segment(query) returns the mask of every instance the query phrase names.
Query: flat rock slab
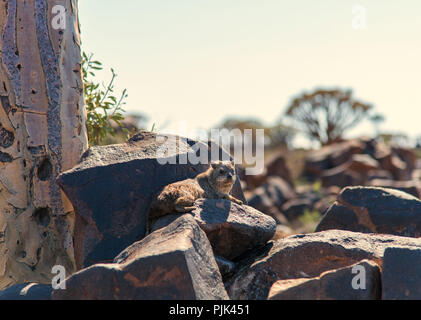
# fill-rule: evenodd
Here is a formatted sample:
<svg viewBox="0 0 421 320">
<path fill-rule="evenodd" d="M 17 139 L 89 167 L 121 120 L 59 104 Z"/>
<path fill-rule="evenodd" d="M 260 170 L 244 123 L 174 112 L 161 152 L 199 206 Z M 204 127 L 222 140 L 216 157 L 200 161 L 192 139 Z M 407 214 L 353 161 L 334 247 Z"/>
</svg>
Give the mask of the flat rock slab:
<svg viewBox="0 0 421 320">
<path fill-rule="evenodd" d="M 34 283 L 26 283 L 24 284 L 17 284 L 10 287 L 1 291 L 0 292 L 0 300 L 51 300 L 52 287 L 51 285 Z"/>
<path fill-rule="evenodd" d="M 421 237 L 421 203 L 420 199 L 400 191 L 390 189 L 371 187 L 347 187 L 341 191 L 336 201 L 328 210 L 323 217 L 316 229 L 316 232 L 326 230 L 337 229 L 368 233 L 379 233 L 396 235 L 408 237 Z"/>
<path fill-rule="evenodd" d="M 302 235 L 296 235 L 268 243 L 266 252 L 252 262 L 243 266 L 241 271 L 236 274 L 226 285 L 230 299 L 266 299 L 273 283 L 279 280 L 317 277 L 323 272 L 349 266 L 365 259 L 372 260 L 381 266 L 385 248 L 392 247 L 421 248 L 421 239 L 394 236 L 390 235 L 368 234 L 337 230 L 331 230 L 322 232 Z"/>
<path fill-rule="evenodd" d="M 387 248 L 384 254 L 383 262 L 382 285 L 382 298 L 386 300 L 421 300 L 421 248 L 416 249 L 412 248 Z"/>
<path fill-rule="evenodd" d="M 69 277 L 66 282 L 66 290 L 53 290 L 53 299 L 58 300 L 64 299 L 99 300 L 151 300 L 196 299 L 203 300 L 214 299 L 218 300 L 228 299 L 217 264 L 213 255 L 211 246 L 205 234 L 191 216 L 184 215 L 165 228 L 159 230 L 127 248 L 116 257 L 114 263 L 108 264 L 97 264 L 82 270 Z"/>
<path fill-rule="evenodd" d="M 280 280 L 274 283 L 271 288 L 268 297 L 269 300 L 379 300 L 381 297 L 381 277 L 379 265 L 369 260 L 364 260 L 351 266 L 324 272 L 319 277 L 284 280 Z"/>
<path fill-rule="evenodd" d="M 145 234 L 146 216 L 150 204 L 153 198 L 160 189 L 169 184 L 181 180 L 194 177 L 198 174 L 207 170 L 209 165 L 205 163 L 192 164 L 190 155 L 200 155 L 209 160 L 212 150 L 218 150 L 220 155 L 230 156 L 213 142 L 203 143 L 177 137 L 178 144 L 167 142 L 170 138 L 149 132 L 140 132 L 124 144 L 106 146 L 92 147 L 84 154 L 80 163 L 72 169 L 61 174 L 57 181 L 72 203 L 76 212 L 74 237 L 75 258 L 78 269 L 84 268 L 95 263 L 110 262 L 121 251 L 134 242 L 143 238 Z M 233 186 L 232 194 L 237 198 L 245 201 L 241 188 L 239 180 Z"/>
<path fill-rule="evenodd" d="M 200 199 L 195 202 L 195 209 L 190 213 L 199 225 L 205 232 L 212 246 L 214 254 L 230 260 L 234 260 L 246 252 L 257 247 L 263 246 L 274 236 L 276 229 L 276 223 L 273 218 L 247 205 L 239 205 L 228 200 L 220 199 Z M 180 214 L 175 214 L 159 218 L 151 230 L 156 230 L 165 226 L 177 218 Z"/>
</svg>

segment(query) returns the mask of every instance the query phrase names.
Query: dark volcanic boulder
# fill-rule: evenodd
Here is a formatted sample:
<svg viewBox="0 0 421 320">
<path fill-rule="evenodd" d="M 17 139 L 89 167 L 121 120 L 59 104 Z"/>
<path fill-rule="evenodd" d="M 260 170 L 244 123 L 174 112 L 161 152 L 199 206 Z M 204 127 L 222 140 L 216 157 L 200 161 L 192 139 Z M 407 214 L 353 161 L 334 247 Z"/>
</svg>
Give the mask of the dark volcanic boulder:
<svg viewBox="0 0 421 320">
<path fill-rule="evenodd" d="M 148 300 L 197 299 L 201 300 L 214 299 L 219 300 L 228 298 L 209 242 L 205 234 L 191 216 L 184 215 L 168 226 L 151 234 L 142 240 L 133 244 L 118 255 L 112 264 L 97 264 L 82 270 L 69 277 L 66 282 L 66 290 L 53 290 L 53 299 L 58 300 L 64 299 L 99 300 Z"/>
<path fill-rule="evenodd" d="M 316 231 L 320 231 L 332 229 L 339 229 L 359 232 L 392 234 L 409 237 L 420 237 L 421 233 L 421 201 L 410 195 L 400 191 L 389 189 L 369 187 L 349 187 L 342 190 L 336 201 L 325 214 L 316 229 Z"/>
<path fill-rule="evenodd" d="M 403 181 L 411 179 L 412 173 L 416 166 L 416 155 L 413 150 L 404 148 L 392 148 L 384 143 L 379 143 L 371 139 L 358 139 L 331 144 L 309 153 L 305 161 L 304 174 L 311 179 L 318 179 L 326 170 L 330 170 L 341 166 L 352 161 L 352 165 L 345 171 L 350 171 L 357 172 L 361 174 L 365 171 L 371 169 L 387 171 L 393 179 Z M 339 174 L 339 169 L 333 171 Z M 330 175 L 334 174 L 330 171 Z"/>
<path fill-rule="evenodd" d="M 270 159 L 266 164 L 266 172 L 267 176 L 278 176 L 285 180 L 289 185 L 293 187 L 294 185 L 291 169 L 288 166 L 286 158 L 281 154 L 277 154 L 277 155 Z"/>
<path fill-rule="evenodd" d="M 340 166 L 324 171 L 321 176 L 322 186 L 325 187 L 336 186 L 343 187 L 348 186 L 359 185 L 364 184 L 365 180 L 365 176 L 357 171 L 352 170 L 348 168 L 348 163 Z"/>
<path fill-rule="evenodd" d="M 306 210 L 311 211 L 313 208 L 313 200 L 310 198 L 297 198 L 287 201 L 282 207 L 282 211 L 285 216 L 289 221 L 293 221 L 297 219 L 304 214 Z"/>
<path fill-rule="evenodd" d="M 269 300 L 379 300 L 381 297 L 381 292 L 380 269 L 378 265 L 372 261 L 368 260 L 364 260 L 351 266 L 324 272 L 319 277 L 282 280 L 275 282 L 271 288 L 268 297 Z M 361 279 L 364 279 L 364 286 L 360 289 Z M 356 276 L 360 278 L 355 279 Z"/>
<path fill-rule="evenodd" d="M 351 157 L 351 158 L 348 162 L 347 161 L 349 169 L 365 174 L 366 174 L 370 171 L 375 170 L 379 170 L 379 163 L 369 155 L 365 154 L 356 154 Z"/>
<path fill-rule="evenodd" d="M 0 300 L 51 300 L 52 286 L 49 284 L 27 283 L 25 284 L 20 284 L 14 285 L 6 289 L 0 291 Z"/>
<path fill-rule="evenodd" d="M 383 144 L 377 147 L 376 153 L 375 157 L 379 162 L 382 168 L 390 172 L 394 180 L 406 181 L 411 179 L 413 171 L 416 167 L 416 155 L 414 151 L 410 149 L 399 147 L 395 147 L 391 148 Z"/>
<path fill-rule="evenodd" d="M 239 170 L 241 181 L 244 181 L 248 190 L 253 190 L 261 185 L 266 182 L 268 177 L 273 176 L 282 178 L 285 181 L 292 187 L 294 187 L 291 170 L 288 165 L 285 157 L 281 154 L 277 154 L 265 163 L 265 168 L 263 173 L 256 175 L 245 175 L 245 168 L 239 167 Z"/>
<path fill-rule="evenodd" d="M 324 214 L 332 205 L 336 200 L 337 199 L 337 195 L 327 195 L 314 204 L 314 210 L 318 211 L 319 213 Z"/>
<path fill-rule="evenodd" d="M 178 138 L 178 145 L 170 142 L 170 138 L 147 132 L 142 132 L 132 137 L 126 144 L 95 147 L 90 148 L 83 156 L 80 164 L 72 169 L 61 174 L 58 179 L 58 183 L 64 191 L 74 206 L 76 215 L 75 222 L 74 238 L 75 258 L 78 269 L 100 262 L 110 262 L 122 250 L 134 242 L 144 237 L 145 233 L 146 214 L 153 197 L 162 188 L 168 184 L 181 180 L 194 177 L 208 168 L 208 164 L 192 164 L 190 160 L 192 155 L 199 155 L 208 160 L 212 149 L 228 155 L 211 141 L 207 144 L 183 138 Z M 232 192 L 235 197 L 245 201 L 239 181 L 237 179 Z"/>
<path fill-rule="evenodd" d="M 402 147 L 393 147 L 391 151 L 398 155 L 398 157 L 404 161 L 409 172 L 413 171 L 416 167 L 417 161 L 417 156 L 414 150 Z"/>
<path fill-rule="evenodd" d="M 257 175 L 246 175 L 245 168 L 241 167 L 239 167 L 238 171 L 241 182 L 243 182 L 245 186 L 246 187 L 242 189 L 253 190 L 261 185 L 267 180 L 267 176 L 265 172 Z"/>
<path fill-rule="evenodd" d="M 421 182 L 413 180 L 414 181 L 399 181 L 380 179 L 374 179 L 370 181 L 369 185 L 372 186 L 386 188 L 394 189 L 402 191 L 412 195 L 418 198 L 420 198 L 421 194 Z"/>
<path fill-rule="evenodd" d="M 235 263 L 231 261 L 219 256 L 215 256 L 215 260 L 217 264 L 222 277 L 223 277 L 224 280 L 224 277 L 231 276 L 233 273 L 235 269 L 236 265 Z"/>
<path fill-rule="evenodd" d="M 279 177 L 272 176 L 268 178 L 266 182 L 261 186 L 255 189 L 250 199 L 248 204 L 253 207 L 260 211 L 273 217 L 279 222 L 283 224 L 288 222 L 282 214 L 281 209 L 282 205 L 291 199 L 295 198 L 296 194 L 293 188 L 285 181 Z"/>
<path fill-rule="evenodd" d="M 343 187 L 348 186 L 361 185 L 365 185 L 367 180 L 368 174 L 371 171 L 379 169 L 379 163 L 369 155 L 361 154 L 354 154 L 347 162 L 341 165 L 328 170 L 324 171 L 321 176 L 322 184 L 324 187 L 337 186 Z"/>
<path fill-rule="evenodd" d="M 246 252 L 255 248 L 266 244 L 273 236 L 276 230 L 276 223 L 273 218 L 260 212 L 253 208 L 245 205 L 239 205 L 227 200 L 217 199 L 200 199 L 195 202 L 196 209 L 191 212 L 195 220 L 206 234 L 211 244 L 215 254 L 230 260 L 235 259 Z M 156 222 L 152 230 L 156 230 L 165 226 L 177 218 L 180 214 L 175 214 L 163 217 Z"/>
<path fill-rule="evenodd" d="M 296 235 L 273 242 L 269 242 L 264 253 L 252 261 L 247 261 L 247 265 L 240 265 L 238 273 L 226 283 L 226 288 L 231 299 L 266 299 L 272 284 L 279 280 L 317 277 L 323 272 L 349 266 L 365 259 L 372 260 L 381 266 L 383 255 L 386 248 L 393 247 L 420 248 L 421 244 L 421 239 L 408 238 L 389 235 L 365 234 L 339 230 L 331 230 L 312 234 Z"/>
<path fill-rule="evenodd" d="M 405 162 L 396 154 L 395 154 L 390 150 L 385 150 L 387 151 L 379 152 L 377 159 L 382 169 L 386 170 L 392 174 L 394 180 L 398 180 L 402 181 L 411 179 L 412 172 Z"/>
<path fill-rule="evenodd" d="M 337 143 L 323 147 L 310 153 L 306 158 L 304 172 L 306 176 L 317 178 L 321 175 L 324 170 L 331 169 L 338 166 L 342 165 L 348 161 L 353 155 L 362 153 L 365 148 L 365 143 L 361 141 L 356 140 L 348 141 Z"/>
<path fill-rule="evenodd" d="M 382 284 L 382 298 L 386 300 L 402 300 L 406 299 L 413 300 L 421 300 L 421 248 L 388 248 L 385 252 L 383 261 Z"/>
</svg>

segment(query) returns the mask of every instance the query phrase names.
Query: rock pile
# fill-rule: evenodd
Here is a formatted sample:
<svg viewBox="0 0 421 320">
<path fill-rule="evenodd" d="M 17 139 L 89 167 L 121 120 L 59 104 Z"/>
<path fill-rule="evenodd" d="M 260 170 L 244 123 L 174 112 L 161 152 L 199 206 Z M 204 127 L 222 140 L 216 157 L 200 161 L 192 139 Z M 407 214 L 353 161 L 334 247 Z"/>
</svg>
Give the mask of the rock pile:
<svg viewBox="0 0 421 320">
<path fill-rule="evenodd" d="M 71 276 L 66 282 L 67 290 L 54 290 L 53 299 L 93 299 L 122 300 L 141 299 L 146 300 L 163 299 L 167 300 L 172 299 L 228 299 L 217 264 L 212 253 L 212 248 L 204 233 L 191 216 L 184 215 L 166 227 L 131 245 L 122 252 L 109 264 L 96 264 L 80 271 Z"/>
<path fill-rule="evenodd" d="M 334 201 L 319 224 L 315 233 L 299 234 L 275 240 L 276 220 L 294 219 L 304 207 L 321 205 L 322 197 L 314 190 L 295 188 L 278 174 L 267 173 L 262 185 L 254 189 L 256 193 L 250 203 L 261 210 L 245 204 L 239 205 L 226 200 L 199 199 L 195 203 L 193 212 L 184 214 L 171 214 L 156 221 L 150 234 L 146 236 L 144 230 L 147 209 L 155 192 L 168 183 L 194 176 L 207 169 L 207 165 L 175 164 L 159 165 L 156 151 L 160 145 L 155 134 L 142 132 L 126 144 L 91 149 L 76 167 L 60 176 L 59 183 L 76 208 L 75 245 L 79 271 L 66 278 L 66 289 L 52 290 L 48 284 L 23 284 L 14 286 L 0 292 L 0 299 L 116 299 L 250 299 L 254 300 L 307 299 L 421 299 L 421 200 L 401 191 L 375 187 L 348 187 L 340 191 L 328 191 Z M 344 160 L 343 151 L 351 161 L 346 168 L 367 168 L 386 159 L 379 157 L 373 160 L 354 155 L 368 150 L 367 145 L 349 143 L 346 150 L 338 148 L 330 153 L 330 162 L 340 166 Z M 184 139 L 185 149 L 174 149 L 166 156 L 180 158 L 187 152 L 196 152 L 193 141 Z M 234 191 L 236 197 L 245 199 L 238 181 Z M 392 157 L 411 157 L 405 152 L 395 150 Z M 321 161 L 313 163 L 313 171 L 326 165 Z M 208 157 L 210 144 L 201 144 Z"/>
<path fill-rule="evenodd" d="M 338 230 L 331 230 L 310 234 L 293 236 L 273 242 L 268 243 L 266 252 L 243 265 L 241 271 L 236 274 L 226 285 L 230 299 L 267 299 L 272 286 L 280 280 L 295 280 L 277 284 L 272 293 L 289 289 L 279 297 L 293 299 L 308 298 L 310 294 L 312 299 L 323 298 L 340 299 L 357 295 L 362 299 L 367 298 L 365 290 L 357 290 L 353 288 L 351 280 L 342 283 L 343 275 L 348 269 L 351 274 L 346 274 L 346 279 L 353 279 L 356 275 L 351 272 L 353 268 L 345 268 L 359 263 L 363 260 L 369 260 L 380 267 L 384 267 L 387 260 L 384 259 L 385 250 L 392 248 L 404 248 L 413 250 L 417 253 L 421 251 L 421 239 L 408 238 L 389 235 L 368 234 Z M 335 294 L 323 292 L 323 287 L 320 283 L 332 282 L 332 278 L 340 281 L 335 284 L 343 289 L 335 289 Z M 377 292 L 381 287 L 383 292 L 393 290 L 393 287 L 388 287 L 379 281 L 373 281 L 372 284 L 378 286 L 372 290 Z M 365 278 L 367 283 L 371 274 L 371 268 L 365 268 Z M 370 299 L 379 299 L 380 295 L 371 295 Z M 421 299 L 415 292 L 410 298 Z M 324 274 L 325 272 L 336 270 L 336 274 Z M 405 265 L 400 265 L 401 271 L 405 274 Z M 297 285 L 303 290 L 290 290 Z M 303 285 L 310 280 L 317 283 Z M 405 294 L 394 298 L 405 299 Z M 419 264 L 413 268 L 420 270 Z M 313 286 L 320 286 L 316 291 Z M 408 276 L 412 279 L 411 272 Z M 314 292 L 303 292 L 309 290 Z M 293 291 L 296 295 L 292 296 Z"/>
<path fill-rule="evenodd" d="M 218 151 L 222 154 L 226 152 L 211 142 L 207 144 L 177 137 L 178 145 L 166 144 L 168 137 L 158 137 L 155 133 L 141 132 L 131 138 L 126 144 L 92 147 L 84 154 L 80 163 L 72 169 L 61 174 L 58 179 L 58 183 L 62 188 L 74 206 L 76 215 L 74 237 L 75 258 L 78 269 L 100 262 L 111 262 L 119 252 L 145 235 L 146 214 L 153 197 L 161 188 L 176 181 L 194 177 L 198 174 L 207 170 L 209 165 L 200 163 L 194 164 L 187 160 L 191 154 L 196 154 L 197 150 L 203 151 L 208 160 L 212 149 Z M 240 182 L 236 181 L 232 192 L 235 197 L 245 201 Z M 160 152 L 161 148 L 168 146 L 165 153 Z"/>
<path fill-rule="evenodd" d="M 419 191 L 421 186 L 415 176 L 416 172 L 416 156 L 413 150 L 400 147 L 391 147 L 372 139 L 359 139 L 334 144 L 327 146 L 315 151 L 308 155 L 305 163 L 304 174 L 310 179 L 321 179 L 324 187 L 328 187 L 333 185 L 341 187 L 360 185 L 373 185 L 400 189 L 402 186 L 399 182 L 406 181 L 410 181 L 418 186 L 414 196 L 420 197 Z"/>
<path fill-rule="evenodd" d="M 307 213 L 318 212 L 323 215 L 335 200 L 340 189 L 349 186 L 367 186 L 380 187 L 403 191 L 419 198 L 421 194 L 421 166 L 417 163 L 415 151 L 400 147 L 391 147 L 375 140 L 364 138 L 335 143 L 311 152 L 306 155 L 302 178 L 311 184 L 295 186 L 292 178 L 292 174 L 284 155 L 278 155 L 266 163 L 267 168 L 264 173 L 258 176 L 244 177 L 243 187 L 245 188 L 249 205 L 272 216 L 280 226 L 294 226 L 296 221 Z"/>
</svg>

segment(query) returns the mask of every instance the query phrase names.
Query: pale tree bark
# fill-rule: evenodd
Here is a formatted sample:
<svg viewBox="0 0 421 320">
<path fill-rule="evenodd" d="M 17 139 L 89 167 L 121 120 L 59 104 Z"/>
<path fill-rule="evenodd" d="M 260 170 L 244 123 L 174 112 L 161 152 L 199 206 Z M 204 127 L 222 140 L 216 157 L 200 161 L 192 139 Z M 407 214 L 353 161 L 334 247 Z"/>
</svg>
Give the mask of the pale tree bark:
<svg viewBox="0 0 421 320">
<path fill-rule="evenodd" d="M 54 275 L 51 268 L 55 265 L 63 265 L 68 275 L 74 271 L 74 262 L 72 232 L 74 215 L 72 206 L 55 182 L 56 175 L 74 166 L 87 147 L 87 141 L 81 72 L 81 60 L 77 0 L 2 0 L 0 4 L 0 222 L 0 290 L 14 283 L 31 282 L 49 283 Z M 57 4 L 65 8 L 65 29 L 57 28 L 57 8 L 53 9 Z"/>
</svg>

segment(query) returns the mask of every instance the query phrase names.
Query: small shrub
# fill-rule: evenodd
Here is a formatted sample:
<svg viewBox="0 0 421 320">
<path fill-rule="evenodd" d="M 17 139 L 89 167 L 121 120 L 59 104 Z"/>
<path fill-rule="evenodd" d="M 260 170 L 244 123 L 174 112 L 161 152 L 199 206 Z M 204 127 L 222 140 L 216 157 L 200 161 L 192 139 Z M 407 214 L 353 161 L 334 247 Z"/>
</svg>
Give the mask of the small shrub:
<svg viewBox="0 0 421 320">
<path fill-rule="evenodd" d="M 322 183 L 322 181 L 320 180 L 318 180 L 314 182 L 312 186 L 312 189 L 316 194 L 321 195 Z"/>
<path fill-rule="evenodd" d="M 310 210 L 306 209 L 304 212 L 298 219 L 302 227 L 301 228 L 304 233 L 314 232 L 315 229 L 317 225 L 320 221 L 322 217 L 322 215 L 319 211 L 315 210 Z"/>
<path fill-rule="evenodd" d="M 121 122 L 124 118 L 124 109 L 122 108 L 125 103 L 124 101 L 127 97 L 127 90 L 124 89 L 118 99 L 114 94 L 114 82 L 117 75 L 111 67 L 112 78 L 107 85 L 97 83 L 90 78 L 95 76 L 95 71 L 103 70 L 102 63 L 93 59 L 93 54 L 88 55 L 83 51 L 82 58 L 82 78 L 84 86 L 84 91 L 85 105 L 87 113 L 87 119 L 86 124 L 87 126 L 88 138 L 90 145 L 100 145 L 108 135 L 115 136 L 115 130 L 111 125 L 110 121 L 113 120 L 123 131 L 128 139 L 129 133 L 123 126 Z"/>
</svg>

